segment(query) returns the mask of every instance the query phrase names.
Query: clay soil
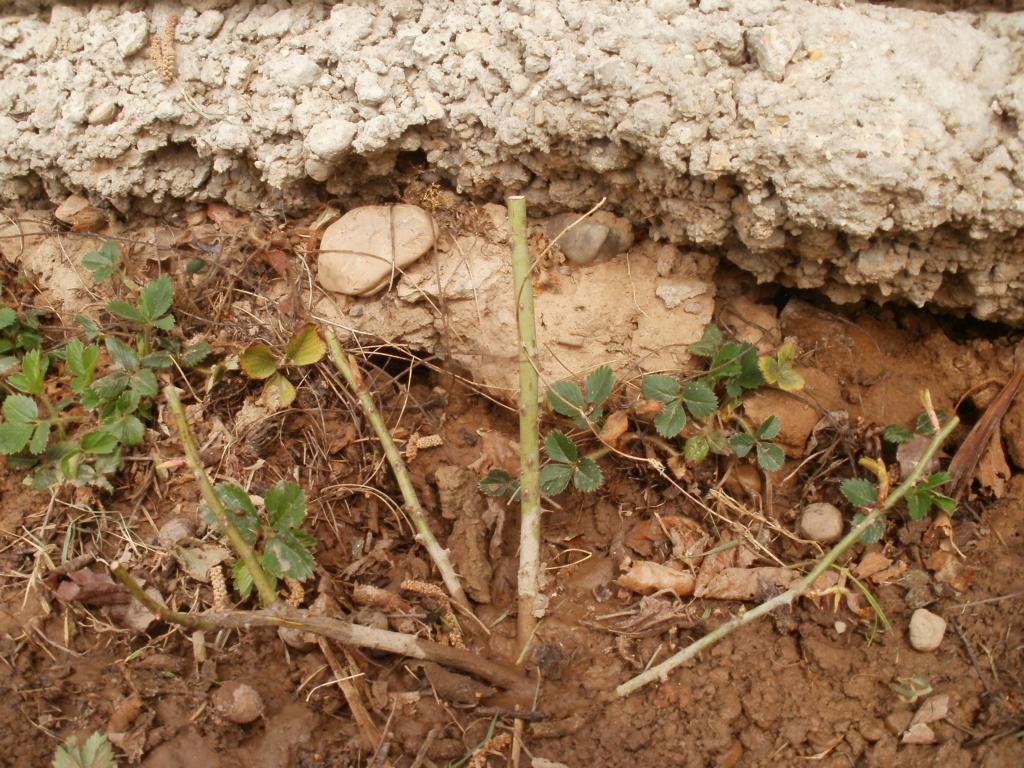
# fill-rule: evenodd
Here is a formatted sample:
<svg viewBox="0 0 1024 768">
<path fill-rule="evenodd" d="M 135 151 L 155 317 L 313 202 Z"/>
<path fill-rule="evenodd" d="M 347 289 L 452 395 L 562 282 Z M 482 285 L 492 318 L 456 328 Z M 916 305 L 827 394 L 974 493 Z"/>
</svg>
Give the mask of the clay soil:
<svg viewBox="0 0 1024 768">
<path fill-rule="evenodd" d="M 895 569 L 879 583 L 864 578 L 893 626 L 885 632 L 853 583 L 735 633 L 664 680 L 622 700 L 614 687 L 751 605 L 743 602 L 637 595 L 615 583 L 624 558 L 658 560 L 668 545 L 647 522 L 674 515 L 693 519 L 717 541 L 739 540 L 755 550 L 758 563 L 805 567 L 820 550 L 796 535 L 799 510 L 810 501 L 832 501 L 850 514 L 837 489 L 860 455 L 883 455 L 896 472 L 896 456 L 880 439 L 880 426 L 914 424 L 921 389 L 928 387 L 937 407 L 966 421 L 947 449 L 952 452 L 1013 370 L 1011 338 L 1005 329 L 972 326 L 907 309 L 835 308 L 765 292 L 757 296 L 769 317 L 785 306 L 777 325 L 761 332 L 795 338 L 808 388 L 773 401 L 792 441 L 805 440 L 826 413 L 845 412 L 833 429 L 818 429 L 815 448 L 789 448 L 786 467 L 769 477 L 749 471 L 724 483 L 726 463 L 690 473 L 673 484 L 638 463 L 604 457 L 605 485 L 594 495 L 563 493 L 547 506 L 544 544 L 546 612 L 525 666 L 537 700 L 514 698 L 479 681 L 386 654 L 334 647 L 378 731 L 375 742 L 357 725 L 321 650 L 288 648 L 271 629 L 206 633 L 206 662 L 197 660 L 190 632 L 158 622 L 141 631 L 125 629 L 108 608 L 61 601 L 44 579 L 54 566 L 84 553 L 126 561 L 179 610 L 203 610 L 211 605 L 210 587 L 184 575 L 156 536 L 168 520 L 186 518 L 207 543 L 218 536 L 202 529 L 198 494 L 186 471 L 153 472 L 154 460 L 180 455 L 173 432 L 158 420 L 110 494 L 77 490 L 27 491 L 18 472 L 0 468 L 0 763 L 11 766 L 48 766 L 56 745 L 71 733 L 112 733 L 120 765 L 234 767 L 507 765 L 510 750 L 499 741 L 467 762 L 488 733 L 511 734 L 514 708 L 527 712 L 520 766 L 616 766 L 1017 766 L 1024 762 L 1024 469 L 1012 465 L 1016 435 L 1009 430 L 952 518 L 952 539 L 896 513 L 880 543 L 855 549 L 842 563 L 855 571 L 868 555 L 883 555 Z M 437 605 L 399 589 L 407 577 L 440 583 L 395 508 L 400 497 L 374 440 L 327 364 L 305 371 L 295 406 L 242 429 L 238 415 L 261 387 L 232 371 L 208 391 L 202 373 L 189 373 L 190 403 L 204 403 L 195 425 L 210 471 L 259 492 L 282 478 L 298 479 L 309 497 L 319 583 L 308 581 L 304 606 L 327 590 L 354 621 L 445 639 Z M 508 465 L 517 430 L 513 410 L 484 396 L 438 358 L 396 347 L 363 349 L 362 366 L 400 445 L 418 435 L 441 435 L 442 446 L 420 449 L 408 463 L 435 530 L 491 601 L 476 608 L 492 635 L 466 639 L 470 649 L 496 660 L 515 661 L 515 589 L 518 537 L 514 507 L 488 506 L 484 554 L 476 562 L 456 535 L 458 510 L 442 509 L 438 470 Z M 300 285 L 309 273 L 266 254 L 276 248 L 257 238 L 233 270 L 189 283 L 195 290 L 184 299 L 180 269 L 176 311 L 183 334 L 213 341 L 219 359 L 237 353 L 256 336 L 278 344 L 302 317 L 300 303 L 278 302 L 276 316 L 263 315 L 256 299 L 279 272 Z M 226 722 L 211 703 L 212 692 L 231 679 L 252 684 L 264 701 L 264 716 L 246 726 Z M 907 642 L 910 614 L 924 605 L 950 623 L 938 651 L 918 653 Z M 902 743 L 911 720 L 924 701 L 948 695 L 948 714 L 932 725 L 932 744 Z M 721 275 L 718 321 L 736 330 L 743 320 L 727 308 L 752 288 L 734 275 Z M 362 605 L 353 595 L 356 585 L 373 585 L 402 598 L 404 608 Z M 49 344 L 58 342 L 68 318 L 50 317 Z M 139 270 L 176 269 L 177 253 Z M 922 688 L 920 698 L 900 696 L 893 686 Z"/>
</svg>

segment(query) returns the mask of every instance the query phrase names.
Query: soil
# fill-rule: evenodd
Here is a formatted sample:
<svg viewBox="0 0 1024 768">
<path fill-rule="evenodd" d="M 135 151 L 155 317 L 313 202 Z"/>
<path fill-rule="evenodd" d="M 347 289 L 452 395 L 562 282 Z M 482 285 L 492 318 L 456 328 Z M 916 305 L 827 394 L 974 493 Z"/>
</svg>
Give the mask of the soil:
<svg viewBox="0 0 1024 768">
<path fill-rule="evenodd" d="M 853 584 L 746 627 L 657 684 L 618 700 L 614 688 L 753 603 L 634 594 L 615 583 L 624 558 L 664 560 L 667 542 L 646 524 L 675 515 L 692 519 L 716 542 L 739 539 L 758 565 L 807 564 L 820 550 L 795 536 L 799 510 L 811 501 L 842 502 L 837 485 L 854 474 L 856 456 L 884 454 L 895 472 L 896 456 L 880 442 L 881 426 L 912 425 L 927 387 L 938 409 L 964 417 L 950 452 L 1014 368 L 1008 331 L 953 322 L 916 310 L 865 306 L 842 312 L 817 300 L 760 292 L 725 271 L 719 279 L 719 324 L 741 331 L 725 307 L 755 298 L 766 308 L 784 307 L 776 331 L 796 340 L 808 388 L 791 396 L 772 392 L 768 404 L 786 420 L 787 465 L 771 477 L 714 466 L 672 481 L 626 459 L 601 459 L 606 484 L 595 494 L 564 493 L 549 504 L 544 523 L 546 612 L 525 665 L 537 686 L 536 706 L 527 715 L 520 765 L 821 766 L 1012 766 L 1024 763 L 1024 467 L 993 487 L 974 486 L 952 519 L 952 544 L 931 526 L 896 514 L 879 544 L 855 548 L 843 564 L 854 570 L 869 556 L 883 555 L 894 567 L 882 584 L 864 578 L 893 627 L 885 632 Z M 478 747 L 492 725 L 499 736 L 512 728 L 511 709 L 531 704 L 450 670 L 385 654 L 335 647 L 381 736 L 369 744 L 320 649 L 290 649 L 269 629 L 206 633 L 204 654 L 196 655 L 190 631 L 156 622 L 143 632 L 123 628 L 112 609 L 62 601 L 43 579 L 53 567 L 84 553 L 125 561 L 180 610 L 203 610 L 213 603 L 211 588 L 186 576 L 156 538 L 161 526 L 173 518 L 189 518 L 204 539 L 196 489 L 184 469 L 163 478 L 150 470 L 149 451 L 165 459 L 178 455 L 173 433 L 158 422 L 112 493 L 27 491 L 16 471 L 0 467 L 0 752 L 9 766 L 47 766 L 58 743 L 72 733 L 107 732 L 123 765 L 229 767 L 450 765 Z M 189 374 L 193 389 L 205 401 L 193 424 L 216 478 L 245 482 L 254 494 L 283 478 L 298 479 L 308 494 L 320 582 L 307 584 L 304 606 L 328 591 L 354 620 L 443 640 L 446 633 L 437 605 L 399 588 L 409 577 L 440 583 L 397 511 L 400 497 L 376 443 L 326 364 L 304 373 L 295 407 L 254 422 L 241 417 L 261 386 L 230 372 L 204 396 L 204 376 Z M 513 507 L 474 497 L 458 479 L 512 463 L 517 427 L 513 409 L 486 397 L 431 357 L 391 347 L 365 350 L 361 365 L 388 423 L 403 447 L 417 435 L 441 435 L 441 445 L 408 452 L 410 472 L 436 532 L 469 576 L 478 615 L 492 635 L 467 637 L 469 648 L 492 659 L 514 661 L 518 532 Z M 219 356 L 237 353 L 254 335 L 280 342 L 300 311 L 284 304 L 254 327 L 253 301 L 273 275 L 273 264 L 251 249 L 233 270 L 221 270 L 176 307 L 182 333 L 214 340 Z M 232 679 L 253 685 L 264 701 L 263 716 L 247 726 L 227 722 L 213 709 L 211 692 Z M 950 625 L 937 652 L 914 652 L 906 638 L 910 614 L 922 606 L 945 617 Z M 923 702 L 948 694 L 948 715 L 932 724 L 932 744 L 903 744 L 903 735 Z M 356 600 L 356 585 L 380 587 L 398 600 L 382 607 Z M 498 748 L 472 765 L 506 765 L 509 750 Z M 803 446 L 826 412 L 839 427 L 815 431 L 816 449 Z M 929 688 L 912 702 L 892 686 Z"/>
</svg>

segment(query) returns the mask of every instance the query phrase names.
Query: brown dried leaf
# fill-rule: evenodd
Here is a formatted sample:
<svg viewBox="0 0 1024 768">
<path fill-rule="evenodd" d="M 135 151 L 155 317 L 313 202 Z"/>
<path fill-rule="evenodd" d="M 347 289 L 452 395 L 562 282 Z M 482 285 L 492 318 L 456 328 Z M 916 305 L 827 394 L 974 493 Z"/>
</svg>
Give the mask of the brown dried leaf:
<svg viewBox="0 0 1024 768">
<path fill-rule="evenodd" d="M 911 728 L 917 723 L 928 724 L 947 718 L 949 710 L 949 694 L 937 694 L 930 697 L 922 703 L 916 712 L 911 722 Z"/>
<path fill-rule="evenodd" d="M 695 592 L 696 597 L 728 600 L 749 601 L 760 601 L 774 596 L 787 589 L 799 578 L 799 574 L 789 569 L 778 567 L 765 566 L 754 568 L 725 568 Z"/>
<path fill-rule="evenodd" d="M 209 219 L 215 223 L 221 225 L 240 226 L 248 221 L 248 217 L 232 208 L 221 203 L 213 202 L 207 203 L 206 212 Z"/>
<path fill-rule="evenodd" d="M 991 493 L 995 498 L 1000 498 L 1005 495 L 1011 472 L 1003 449 L 1000 428 L 996 426 L 992 437 L 975 470 L 975 477 L 983 490 Z"/>
<path fill-rule="evenodd" d="M 876 550 L 866 553 L 854 570 L 854 575 L 860 579 L 869 579 L 876 574 L 889 568 L 892 564 L 892 560 Z"/>
<path fill-rule="evenodd" d="M 287 255 L 282 251 L 278 249 L 271 249 L 260 253 L 260 259 L 276 273 L 281 278 L 287 277 L 287 271 L 289 260 Z"/>
<path fill-rule="evenodd" d="M 602 441 L 614 446 L 617 445 L 618 440 L 625 434 L 629 427 L 627 411 L 622 410 L 618 410 L 611 413 L 608 417 L 601 431 L 599 436 Z"/>
<path fill-rule="evenodd" d="M 926 745 L 934 743 L 935 739 L 934 731 L 927 725 L 922 723 L 917 723 L 909 727 L 904 733 L 901 739 L 901 743 L 915 745 Z"/>
<path fill-rule="evenodd" d="M 933 572 L 934 577 L 937 582 L 947 584 L 958 592 L 964 592 L 968 590 L 974 578 L 973 570 L 967 567 L 959 557 L 953 552 L 940 549 L 927 557 L 924 562 L 926 567 Z"/>
<path fill-rule="evenodd" d="M 518 443 L 497 430 L 478 430 L 481 440 L 481 455 L 468 467 L 482 475 L 496 468 L 503 469 L 517 476 L 519 469 L 519 448 Z"/>
<path fill-rule="evenodd" d="M 656 400 L 640 400 L 634 407 L 634 412 L 637 417 L 651 417 L 660 413 L 664 408 L 664 403 Z"/>
<path fill-rule="evenodd" d="M 650 594 L 665 590 L 672 592 L 679 596 L 688 596 L 694 593 L 695 579 L 692 574 L 679 571 L 661 564 L 649 561 L 632 561 L 626 560 L 623 564 L 623 571 L 617 580 L 618 584 L 628 590 L 642 594 Z"/>
<path fill-rule="evenodd" d="M 52 574 L 46 578 L 46 583 L 53 590 L 56 597 L 63 602 L 78 602 L 90 606 L 99 606 L 129 603 L 130 597 L 129 593 L 119 584 L 113 581 L 107 570 L 95 571 L 87 567 L 59 575 Z"/>
</svg>

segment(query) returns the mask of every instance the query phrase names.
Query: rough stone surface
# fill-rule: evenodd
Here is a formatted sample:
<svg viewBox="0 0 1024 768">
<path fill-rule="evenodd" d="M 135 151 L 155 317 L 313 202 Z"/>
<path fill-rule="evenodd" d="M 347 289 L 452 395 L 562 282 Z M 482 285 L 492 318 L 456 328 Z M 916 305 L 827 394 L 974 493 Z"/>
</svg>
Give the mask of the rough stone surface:
<svg viewBox="0 0 1024 768">
<path fill-rule="evenodd" d="M 634 242 L 632 227 L 628 221 L 603 211 L 599 211 L 574 225 L 579 218 L 577 214 L 561 214 L 551 217 L 547 223 L 547 233 L 549 240 L 553 241 L 558 237 L 557 246 L 570 262 L 579 265 L 589 264 L 599 259 L 607 259 L 626 251 Z"/>
<path fill-rule="evenodd" d="M 433 221 L 427 211 L 412 205 L 400 204 L 391 206 L 363 206 L 350 211 L 327 228 L 321 239 L 318 263 L 318 283 L 327 290 L 352 296 L 366 296 L 375 293 L 399 277 L 403 270 L 425 254 L 434 245 L 435 229 Z"/>
<path fill-rule="evenodd" d="M 841 511 L 832 504 L 822 502 L 808 505 L 803 511 L 800 518 L 799 525 L 801 534 L 807 538 L 822 543 L 832 543 L 837 541 L 841 538 L 843 531 L 843 517 Z"/>
<path fill-rule="evenodd" d="M 31 202 L 77 192 L 119 207 L 165 212 L 167 201 L 220 199 L 245 208 L 294 209 L 310 205 L 311 179 L 336 195 L 373 201 L 394 193 L 388 180 L 403 152 L 424 158 L 434 177 L 486 200 L 522 190 L 536 214 L 581 211 L 606 196 L 609 209 L 647 227 L 654 238 L 720 253 L 763 280 L 824 290 L 836 301 L 897 298 L 1018 324 L 1024 319 L 1024 80 L 1024 15 L 983 11 L 941 13 L 877 4 L 800 0 L 605 3 L 594 0 L 483 0 L 323 4 L 201 3 L 196 7 L 171 1 L 144 7 L 113 3 L 14 3 L 0 22 L 0 197 Z M 176 12 L 175 78 L 167 84 L 151 66 L 147 41 Z M 324 141 L 328 120 L 354 125 L 352 143 Z"/>
<path fill-rule="evenodd" d="M 946 629 L 947 623 L 943 618 L 923 608 L 919 608 L 912 614 L 909 626 L 909 638 L 911 646 L 916 650 L 922 652 L 930 652 L 936 650 L 942 642 Z"/>
</svg>

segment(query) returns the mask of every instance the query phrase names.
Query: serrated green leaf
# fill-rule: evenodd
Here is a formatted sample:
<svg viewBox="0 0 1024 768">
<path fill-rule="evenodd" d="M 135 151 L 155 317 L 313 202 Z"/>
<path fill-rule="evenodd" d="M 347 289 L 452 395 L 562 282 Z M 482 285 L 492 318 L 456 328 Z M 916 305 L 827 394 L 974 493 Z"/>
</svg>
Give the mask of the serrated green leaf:
<svg viewBox="0 0 1024 768">
<path fill-rule="evenodd" d="M 135 415 L 126 415 L 109 424 L 106 424 L 104 428 L 108 431 L 123 444 L 128 446 L 132 446 L 140 444 L 144 437 L 145 428 L 141 421 Z"/>
<path fill-rule="evenodd" d="M 76 314 L 73 320 L 74 323 L 82 327 L 87 340 L 91 341 L 99 335 L 99 327 L 89 318 L 81 314 Z"/>
<path fill-rule="evenodd" d="M 917 489 L 912 489 L 906 493 L 904 498 L 906 502 L 911 519 L 916 520 L 923 519 L 927 514 L 931 506 L 931 499 L 928 492 Z"/>
<path fill-rule="evenodd" d="M 49 421 L 43 421 L 36 426 L 28 445 L 29 452 L 34 455 L 38 455 L 44 452 L 47 446 L 51 429 L 51 425 Z"/>
<path fill-rule="evenodd" d="M 758 359 L 759 367 L 766 382 L 783 390 L 791 392 L 801 390 L 804 386 L 804 380 L 801 374 L 794 370 L 793 363 L 795 356 L 795 345 L 788 341 L 778 349 L 775 357 L 766 356 Z"/>
<path fill-rule="evenodd" d="M 682 404 L 678 399 L 667 403 L 661 412 L 655 416 L 653 423 L 659 435 L 666 438 L 676 437 L 686 424 L 687 416 Z"/>
<path fill-rule="evenodd" d="M 762 422 L 756 431 L 756 438 L 760 440 L 770 440 L 777 436 L 781 429 L 781 422 L 777 416 L 771 415 Z"/>
<path fill-rule="evenodd" d="M 878 542 L 884 536 L 885 530 L 885 524 L 884 520 L 877 520 L 863 532 L 862 532 L 858 539 L 859 543 L 865 546 L 869 546 Z M 867 517 L 861 513 L 856 513 L 853 518 L 852 523 L 855 528 L 859 524 Z"/>
<path fill-rule="evenodd" d="M 108 375 L 94 381 L 92 385 L 92 389 L 99 398 L 104 401 L 110 401 L 114 400 L 128 387 L 129 379 L 127 374 L 119 371 Z"/>
<path fill-rule="evenodd" d="M 488 496 L 497 497 L 506 495 L 512 497 L 519 491 L 519 483 L 511 474 L 504 470 L 498 469 L 493 469 L 479 482 L 479 488 L 481 492 Z"/>
<path fill-rule="evenodd" d="M 256 541 L 259 531 L 259 520 L 254 506 L 245 491 L 237 485 L 230 483 L 221 483 L 216 486 L 217 493 L 236 528 L 245 540 L 251 544 Z M 210 514 L 209 519 L 219 526 L 218 522 Z"/>
<path fill-rule="evenodd" d="M 203 342 L 199 342 L 186 349 L 179 357 L 179 361 L 182 367 L 189 368 L 196 366 L 212 353 L 212 347 L 209 343 Z"/>
<path fill-rule="evenodd" d="M 127 371 L 135 371 L 139 366 L 139 358 L 135 351 L 131 346 L 112 336 L 108 336 L 105 340 L 106 347 L 111 358 L 116 365 Z"/>
<path fill-rule="evenodd" d="M 796 347 L 793 341 L 785 341 L 777 350 L 775 356 L 780 365 L 784 366 L 788 363 L 791 364 L 795 361 L 796 355 Z"/>
<path fill-rule="evenodd" d="M 947 471 L 939 471 L 929 475 L 918 483 L 917 487 L 931 490 L 951 481 L 951 477 Z"/>
<path fill-rule="evenodd" d="M 84 452 L 99 454 L 108 454 L 113 452 L 118 446 L 118 441 L 116 437 L 107 430 L 95 430 L 82 436 L 80 443 L 81 447 Z"/>
<path fill-rule="evenodd" d="M 734 380 L 740 387 L 747 390 L 759 388 L 765 384 L 765 381 L 758 364 L 757 350 L 754 346 L 744 342 L 742 352 L 740 357 L 741 373 Z"/>
<path fill-rule="evenodd" d="M 717 430 L 712 430 L 706 433 L 706 437 L 710 451 L 719 455 L 726 455 L 729 451 L 729 445 L 726 436 Z"/>
<path fill-rule="evenodd" d="M 599 467 L 594 460 L 587 457 L 582 457 L 576 466 L 573 473 L 573 483 L 577 490 L 587 493 L 595 491 L 599 488 L 603 480 L 603 476 Z"/>
<path fill-rule="evenodd" d="M 49 364 L 49 358 L 41 353 L 37 348 L 28 352 L 22 357 L 21 366 L 22 370 L 18 373 L 10 375 L 7 380 L 10 385 L 22 392 L 32 395 L 42 395 L 45 374 Z"/>
<path fill-rule="evenodd" d="M 61 473 L 67 480 L 76 481 L 79 476 L 79 469 L 81 465 L 83 455 L 80 450 L 72 450 L 60 458 L 59 465 Z"/>
<path fill-rule="evenodd" d="M 585 413 L 585 399 L 579 386 L 571 380 L 562 380 L 551 385 L 548 389 L 547 395 L 550 406 L 558 414 L 575 419 L 581 420 L 581 413 Z"/>
<path fill-rule="evenodd" d="M 173 358 L 168 352 L 158 351 L 149 354 L 141 358 L 139 362 L 140 367 L 151 369 L 159 369 L 168 368 L 173 365 Z"/>
<path fill-rule="evenodd" d="M 232 566 L 232 580 L 235 591 L 241 596 L 243 600 L 248 599 L 253 589 L 253 581 L 251 573 L 248 568 L 242 560 L 236 560 Z"/>
<path fill-rule="evenodd" d="M 784 466 L 785 457 L 781 448 L 773 443 L 765 442 L 757 442 L 756 447 L 757 464 L 764 470 L 770 472 L 776 472 Z"/>
<path fill-rule="evenodd" d="M 866 480 L 857 478 L 846 479 L 841 485 L 840 489 L 845 498 L 853 505 L 859 507 L 869 507 L 877 501 L 877 489 L 874 484 Z"/>
<path fill-rule="evenodd" d="M 0 330 L 5 329 L 14 324 L 17 320 L 17 314 L 11 307 L 0 307 Z"/>
<path fill-rule="evenodd" d="M 141 397 L 155 397 L 159 391 L 159 386 L 154 373 L 149 369 L 140 369 L 130 378 L 129 385 L 132 390 Z"/>
<path fill-rule="evenodd" d="M 710 444 L 707 438 L 703 435 L 696 435 L 688 438 L 684 445 L 684 458 L 689 462 L 695 464 L 702 462 L 707 458 L 710 450 Z"/>
<path fill-rule="evenodd" d="M 264 497 L 264 501 L 269 523 L 275 529 L 279 531 L 300 527 L 306 514 L 306 497 L 300 486 L 293 482 L 282 481 L 267 491 Z"/>
<path fill-rule="evenodd" d="M 113 315 L 122 319 L 137 323 L 144 323 L 145 319 L 139 309 L 127 302 L 119 300 L 114 300 L 107 303 L 107 311 Z"/>
<path fill-rule="evenodd" d="M 15 338 L 15 345 L 19 348 L 27 351 L 40 349 L 42 345 L 42 336 L 34 331 L 20 331 Z"/>
<path fill-rule="evenodd" d="M 19 452 L 25 448 L 29 441 L 34 431 L 34 426 L 29 423 L 13 423 L 7 422 L 0 425 L 0 454 L 8 455 Z"/>
<path fill-rule="evenodd" d="M 2 410 L 5 420 L 9 423 L 30 423 L 35 421 L 38 417 L 38 407 L 34 399 L 25 395 L 21 395 L 11 394 L 3 402 Z"/>
<path fill-rule="evenodd" d="M 302 581 L 312 576 L 314 572 L 315 563 L 313 556 L 303 544 L 289 531 L 279 531 L 267 539 L 264 549 L 262 561 L 269 573 L 278 578 L 289 578 Z"/>
<path fill-rule="evenodd" d="M 173 300 L 174 286 L 169 276 L 163 275 L 149 282 L 138 295 L 138 307 L 143 319 L 152 324 L 170 309 Z"/>
<path fill-rule="evenodd" d="M 285 365 L 303 366 L 310 365 L 321 360 L 326 352 L 326 345 L 319 333 L 317 326 L 313 324 L 307 324 L 294 334 L 285 347 Z"/>
<path fill-rule="evenodd" d="M 593 406 L 601 406 L 610 395 L 614 387 L 615 381 L 613 371 L 607 366 L 601 366 L 590 373 L 586 379 L 584 385 L 586 400 Z"/>
<path fill-rule="evenodd" d="M 883 439 L 890 444 L 898 445 L 907 442 L 912 439 L 913 435 L 908 429 L 897 425 L 890 425 L 883 431 Z"/>
<path fill-rule="evenodd" d="M 243 352 L 239 359 L 239 364 L 243 371 L 251 378 L 259 380 L 268 379 L 277 372 L 278 360 L 275 354 L 267 345 L 260 343 L 254 343 Z"/>
<path fill-rule="evenodd" d="M 932 500 L 936 507 L 944 513 L 951 514 L 956 510 L 957 504 L 956 500 L 944 494 L 936 492 L 932 492 Z"/>
<path fill-rule="evenodd" d="M 545 451 L 552 460 L 568 464 L 575 464 L 578 457 L 578 451 L 575 445 L 568 437 L 558 430 L 554 430 L 547 435 L 545 439 Z"/>
<path fill-rule="evenodd" d="M 80 394 L 92 383 L 101 350 L 94 344 L 85 345 L 78 339 L 73 339 L 66 345 L 66 364 L 74 377 L 70 385 L 73 391 Z"/>
<path fill-rule="evenodd" d="M 52 763 L 52 768 L 115 768 L 114 756 L 111 746 L 103 734 L 94 731 L 84 742 L 77 736 L 71 736 L 55 751 Z"/>
<path fill-rule="evenodd" d="M 718 379 L 736 377 L 743 373 L 743 357 L 747 349 L 743 344 L 733 341 L 726 341 L 716 353 L 709 366 L 708 374 Z"/>
<path fill-rule="evenodd" d="M 679 382 L 673 377 L 662 374 L 651 374 L 643 377 L 641 388 L 642 394 L 645 399 L 668 403 L 679 398 L 682 392 Z"/>
<path fill-rule="evenodd" d="M 175 326 L 175 320 L 173 316 L 169 315 L 165 315 L 150 322 L 150 325 L 164 331 L 171 331 Z"/>
<path fill-rule="evenodd" d="M 682 399 L 690 413 L 697 418 L 704 418 L 714 413 L 718 406 L 718 400 L 710 386 L 700 381 L 694 381 L 685 385 L 682 392 Z"/>
<path fill-rule="evenodd" d="M 730 436 L 728 440 L 730 447 L 736 457 L 743 458 L 754 448 L 755 442 L 753 437 L 746 433 L 742 432 Z"/>
<path fill-rule="evenodd" d="M 570 465 L 561 463 L 552 463 L 541 468 L 539 475 L 540 488 L 543 495 L 548 496 L 554 496 L 564 491 L 573 477 L 574 468 Z"/>
<path fill-rule="evenodd" d="M 82 259 L 81 263 L 92 275 L 95 282 L 99 283 L 111 277 L 117 269 L 120 259 L 120 250 L 114 240 L 108 240 L 97 250 L 88 252 Z"/>
<path fill-rule="evenodd" d="M 721 331 L 713 324 L 709 324 L 705 328 L 701 339 L 688 347 L 689 352 L 694 355 L 705 358 L 713 358 L 722 344 L 723 338 Z"/>
</svg>

